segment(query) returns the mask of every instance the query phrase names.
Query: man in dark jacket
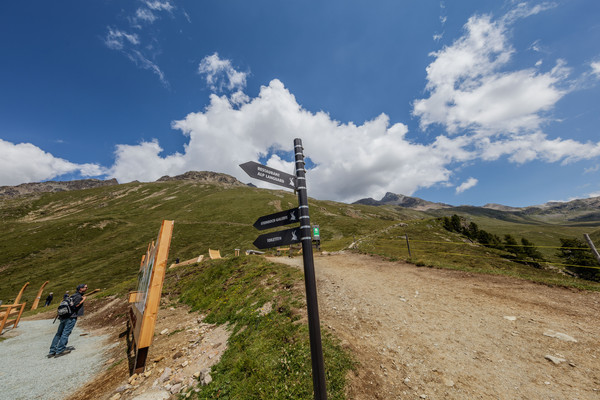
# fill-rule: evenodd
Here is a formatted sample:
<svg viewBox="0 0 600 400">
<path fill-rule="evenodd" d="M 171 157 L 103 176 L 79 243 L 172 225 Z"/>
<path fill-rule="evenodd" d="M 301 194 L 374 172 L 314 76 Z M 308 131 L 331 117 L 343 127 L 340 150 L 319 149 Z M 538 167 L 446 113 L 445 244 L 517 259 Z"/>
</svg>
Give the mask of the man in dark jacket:
<svg viewBox="0 0 600 400">
<path fill-rule="evenodd" d="M 85 293 L 87 289 L 87 285 L 85 284 L 78 285 L 75 293 L 71 297 L 74 307 L 71 314 L 65 317 L 60 319 L 60 323 L 56 334 L 52 342 L 49 353 L 47 356 L 49 358 L 62 356 L 70 353 L 73 348 L 67 348 L 68 339 L 76 323 L 78 317 L 83 315 L 84 311 L 84 303 L 86 299 Z"/>
<path fill-rule="evenodd" d="M 53 292 L 50 292 L 46 299 L 44 307 L 45 305 L 45 307 L 49 305 L 50 305 L 50 304 L 53 299 Z"/>
</svg>

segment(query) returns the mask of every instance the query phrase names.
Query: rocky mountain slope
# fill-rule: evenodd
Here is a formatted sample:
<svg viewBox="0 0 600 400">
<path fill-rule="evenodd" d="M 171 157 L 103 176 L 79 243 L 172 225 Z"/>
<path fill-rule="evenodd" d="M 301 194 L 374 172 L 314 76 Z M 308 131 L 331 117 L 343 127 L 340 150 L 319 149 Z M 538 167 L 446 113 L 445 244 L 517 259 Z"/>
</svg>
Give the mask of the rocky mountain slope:
<svg viewBox="0 0 600 400">
<path fill-rule="evenodd" d="M 197 182 L 210 183 L 212 184 L 217 183 L 229 185 L 234 186 L 247 186 L 235 178 L 231 176 L 226 174 L 213 172 L 209 171 L 188 171 L 186 173 L 172 177 L 168 176 L 164 176 L 158 179 L 157 182 L 175 181 L 190 180 Z"/>
<path fill-rule="evenodd" d="M 391 205 L 420 211 L 451 210 L 453 209 L 462 210 L 466 207 L 472 210 L 483 210 L 485 209 L 510 213 L 525 216 L 535 216 L 555 218 L 559 218 L 571 221 L 595 221 L 600 219 L 600 197 L 595 197 L 584 199 L 577 199 L 566 202 L 549 202 L 544 204 L 524 207 L 514 207 L 491 203 L 486 204 L 482 207 L 470 206 L 454 206 L 443 203 L 436 203 L 427 201 L 416 197 L 412 197 L 389 192 L 380 200 L 376 200 L 372 198 L 365 198 L 352 203 L 357 204 L 377 206 Z"/>
<path fill-rule="evenodd" d="M 118 185 L 120 183 L 114 178 L 109 180 L 89 179 L 66 181 L 49 181 L 43 182 L 27 183 L 15 186 L 0 186 L 0 196 L 15 197 L 31 194 L 68 191 L 88 189 L 106 186 Z M 188 171 L 186 173 L 172 177 L 168 176 L 164 176 L 158 179 L 157 182 L 179 181 L 188 180 L 201 183 L 220 184 L 231 186 L 244 186 L 246 185 L 231 176 L 226 174 L 207 171 Z"/>
<path fill-rule="evenodd" d="M 115 179 L 106 180 L 92 179 L 83 179 L 85 180 L 62 181 L 51 181 L 43 182 L 27 183 L 16 186 L 0 186 L 0 196 L 15 197 L 30 194 L 52 192 L 57 192 L 77 190 L 88 189 L 99 187 L 117 185 L 120 183 Z"/>
<path fill-rule="evenodd" d="M 400 194 L 395 194 L 388 191 L 383 198 L 379 201 L 372 198 L 361 199 L 353 203 L 354 204 L 372 205 L 376 206 L 389 205 L 400 206 L 405 208 L 409 208 L 421 211 L 436 209 L 449 208 L 453 206 L 447 204 L 430 202 L 419 198 L 407 196 Z"/>
</svg>

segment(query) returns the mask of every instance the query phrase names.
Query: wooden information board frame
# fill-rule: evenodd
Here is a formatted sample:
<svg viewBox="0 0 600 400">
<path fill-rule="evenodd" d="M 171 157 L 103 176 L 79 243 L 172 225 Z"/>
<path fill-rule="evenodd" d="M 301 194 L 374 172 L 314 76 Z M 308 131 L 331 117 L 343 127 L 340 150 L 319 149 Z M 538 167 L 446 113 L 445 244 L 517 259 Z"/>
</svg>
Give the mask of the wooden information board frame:
<svg viewBox="0 0 600 400">
<path fill-rule="evenodd" d="M 132 373 L 144 372 L 149 347 L 152 343 L 164 278 L 174 223 L 170 220 L 163 220 L 156 242 L 149 244 L 146 254 L 142 258 L 138 278 L 138 290 L 129 294 L 129 322 L 133 337 L 134 353 L 134 359 Z"/>
</svg>

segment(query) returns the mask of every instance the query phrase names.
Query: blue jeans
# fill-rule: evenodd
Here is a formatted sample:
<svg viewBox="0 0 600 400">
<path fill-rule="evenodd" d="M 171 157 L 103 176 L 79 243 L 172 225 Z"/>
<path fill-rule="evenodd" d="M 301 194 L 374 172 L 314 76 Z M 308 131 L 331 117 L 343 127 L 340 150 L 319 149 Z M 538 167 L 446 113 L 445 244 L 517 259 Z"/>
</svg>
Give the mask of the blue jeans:
<svg viewBox="0 0 600 400">
<path fill-rule="evenodd" d="M 57 354 L 62 353 L 65 349 L 68 342 L 69 335 L 70 335 L 76 323 L 77 318 L 67 318 L 60 321 L 57 332 L 52 342 L 50 349 L 50 354 Z"/>
</svg>

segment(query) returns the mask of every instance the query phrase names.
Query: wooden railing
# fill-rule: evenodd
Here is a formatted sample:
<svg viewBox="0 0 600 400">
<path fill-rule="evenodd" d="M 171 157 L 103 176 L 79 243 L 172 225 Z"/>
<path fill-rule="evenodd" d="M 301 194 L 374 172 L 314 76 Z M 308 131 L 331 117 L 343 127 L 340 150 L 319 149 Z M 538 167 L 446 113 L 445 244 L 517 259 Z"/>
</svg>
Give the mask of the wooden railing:
<svg viewBox="0 0 600 400">
<path fill-rule="evenodd" d="M 0 305 L 0 335 L 4 331 L 5 327 L 10 327 L 11 325 L 13 329 L 17 327 L 25 307 L 26 303 L 22 303 L 18 304 L 17 303 L 9 305 Z"/>
</svg>

